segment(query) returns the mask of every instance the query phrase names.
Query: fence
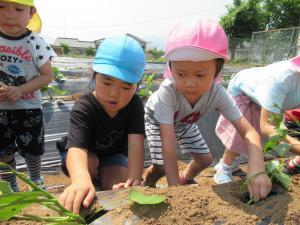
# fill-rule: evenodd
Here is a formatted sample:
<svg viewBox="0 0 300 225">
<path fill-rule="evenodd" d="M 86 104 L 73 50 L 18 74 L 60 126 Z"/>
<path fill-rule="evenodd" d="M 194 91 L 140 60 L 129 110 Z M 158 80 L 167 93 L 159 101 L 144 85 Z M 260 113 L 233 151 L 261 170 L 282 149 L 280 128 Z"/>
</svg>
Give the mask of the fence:
<svg viewBox="0 0 300 225">
<path fill-rule="evenodd" d="M 231 60 L 242 61 L 263 65 L 272 63 L 278 61 L 284 60 L 294 56 L 300 54 L 300 27 L 296 27 L 292 28 L 282 29 L 257 32 L 253 32 L 251 42 L 248 42 L 247 40 L 239 38 L 229 38 L 229 51 Z"/>
</svg>

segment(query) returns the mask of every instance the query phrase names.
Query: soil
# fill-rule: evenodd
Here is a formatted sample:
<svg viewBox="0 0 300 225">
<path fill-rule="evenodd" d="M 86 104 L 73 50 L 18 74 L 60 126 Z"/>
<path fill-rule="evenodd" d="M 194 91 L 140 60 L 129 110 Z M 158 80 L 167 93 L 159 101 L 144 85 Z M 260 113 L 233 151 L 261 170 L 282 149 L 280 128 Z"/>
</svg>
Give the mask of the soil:
<svg viewBox="0 0 300 225">
<path fill-rule="evenodd" d="M 166 179 L 162 178 L 158 184 L 159 188 L 140 187 L 137 189 L 146 194 L 159 194 L 167 196 L 166 202 L 155 206 L 141 206 L 128 202 L 117 208 L 110 211 L 104 215 L 113 224 L 133 224 L 127 222 L 135 220 L 135 224 L 144 225 L 160 225 L 177 224 L 182 225 L 189 224 L 212 224 L 216 225 L 227 224 L 255 224 L 259 225 L 272 224 L 300 224 L 300 175 L 293 176 L 293 180 L 291 188 L 288 192 L 280 188 L 275 190 L 277 194 L 261 202 L 251 205 L 247 205 L 242 201 L 243 195 L 239 189 L 240 185 L 240 181 L 244 175 L 245 167 L 244 165 L 235 177 L 236 181 L 228 184 L 220 185 L 215 185 L 212 178 L 213 174 L 213 168 L 208 168 L 195 178 L 199 185 L 182 186 L 166 188 Z M 48 192 L 59 195 L 70 182 L 69 178 L 61 174 L 56 175 L 44 175 Z M 56 214 L 39 206 L 33 206 L 25 211 L 35 215 L 52 216 Z M 7 222 L 0 222 L 0 224 L 30 225 L 45 224 L 41 222 L 14 220 Z M 179 169 L 182 170 L 186 167 L 185 163 L 179 162 Z M 21 191 L 28 191 L 28 187 L 21 185 Z M 118 193 L 124 194 L 124 192 L 115 192 L 118 199 Z"/>
</svg>

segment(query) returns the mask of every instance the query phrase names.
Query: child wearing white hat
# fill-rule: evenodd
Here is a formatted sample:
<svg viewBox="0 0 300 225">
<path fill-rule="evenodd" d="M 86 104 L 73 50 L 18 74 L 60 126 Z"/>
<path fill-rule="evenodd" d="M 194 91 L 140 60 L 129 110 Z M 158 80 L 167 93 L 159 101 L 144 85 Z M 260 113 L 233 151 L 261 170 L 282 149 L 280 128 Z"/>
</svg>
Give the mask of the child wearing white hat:
<svg viewBox="0 0 300 225">
<path fill-rule="evenodd" d="M 0 94 L 0 161 L 6 163 L 15 169 L 16 163 L 14 155 L 17 150 L 25 160 L 30 179 L 41 187 L 45 187 L 41 173 L 41 156 L 44 152 L 44 132 L 43 115 L 41 107 L 42 103 L 42 97 L 40 89 L 52 81 L 52 76 L 51 59 L 55 54 L 50 47 L 38 34 L 32 31 L 40 31 L 41 27 L 41 22 L 34 6 L 33 0 L 0 0 L 0 80 L 3 84 Z M 19 191 L 15 175 L 6 173 L 1 176 L 3 180 L 9 182 L 13 191 Z"/>
<path fill-rule="evenodd" d="M 220 74 L 224 61 L 228 60 L 227 56 L 228 46 L 226 34 L 221 26 L 215 22 L 202 20 L 197 18 L 178 23 L 168 35 L 165 54 L 169 68 L 165 74 L 166 78 L 158 89 L 149 99 L 145 107 L 145 116 L 146 134 L 149 145 L 153 165 L 147 169 L 145 180 L 147 185 L 154 186 L 159 178 L 166 174 L 168 185 L 189 184 L 195 183 L 193 178 L 212 163 L 212 156 L 206 143 L 202 137 L 196 122 L 212 111 L 217 110 L 233 123 L 247 144 L 247 152 L 250 158 L 248 174 L 250 176 L 264 171 L 263 155 L 259 136 L 241 114 L 234 102 L 222 86 L 218 83 Z M 271 183 L 266 174 L 262 174 L 250 180 L 248 187 L 250 194 L 257 200 L 266 197 L 271 188 Z M 185 171 L 179 176 L 176 153 L 177 142 L 184 153 L 189 153 L 192 159 Z"/>
</svg>

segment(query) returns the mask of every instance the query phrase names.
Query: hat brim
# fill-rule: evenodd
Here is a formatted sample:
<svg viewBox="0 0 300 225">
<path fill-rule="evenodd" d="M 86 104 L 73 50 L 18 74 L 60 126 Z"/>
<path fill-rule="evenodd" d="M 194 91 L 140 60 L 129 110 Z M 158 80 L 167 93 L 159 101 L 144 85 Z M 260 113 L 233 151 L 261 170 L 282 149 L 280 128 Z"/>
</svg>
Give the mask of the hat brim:
<svg viewBox="0 0 300 225">
<path fill-rule="evenodd" d="M 166 58 L 170 61 L 192 61 L 196 62 L 201 61 L 207 61 L 218 58 L 222 58 L 226 61 L 230 60 L 229 59 L 223 55 L 218 54 L 214 52 L 205 49 L 194 47 L 190 47 L 184 46 L 186 47 L 180 47 L 176 48 L 169 52 L 165 54 L 165 58 Z"/>
<path fill-rule="evenodd" d="M 135 74 L 123 68 L 108 64 L 94 64 L 93 66 L 93 70 L 98 73 L 110 76 L 118 79 L 123 81 L 127 83 L 131 83 L 133 84 L 138 83 L 141 79 L 142 78 L 135 75 Z"/>
<path fill-rule="evenodd" d="M 36 12 L 33 16 L 29 22 L 28 26 L 27 27 L 28 29 L 34 31 L 32 32 L 40 33 L 42 28 L 42 22 L 40 17 L 38 13 Z"/>
<path fill-rule="evenodd" d="M 4 0 L 2 1 L 14 3 L 22 5 L 31 6 L 29 7 L 34 7 L 34 5 L 33 1 L 29 1 L 19 0 Z"/>
<path fill-rule="evenodd" d="M 293 67 L 295 70 L 296 71 L 300 73 L 300 55 L 295 57 L 294 57 L 290 59 L 291 62 Z"/>
</svg>

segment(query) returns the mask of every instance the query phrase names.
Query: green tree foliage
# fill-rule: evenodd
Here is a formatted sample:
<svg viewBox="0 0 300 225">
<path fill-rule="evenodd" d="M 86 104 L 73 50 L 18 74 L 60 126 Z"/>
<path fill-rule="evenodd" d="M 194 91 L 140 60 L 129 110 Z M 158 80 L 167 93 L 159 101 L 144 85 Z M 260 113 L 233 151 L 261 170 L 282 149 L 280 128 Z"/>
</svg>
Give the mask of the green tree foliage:
<svg viewBox="0 0 300 225">
<path fill-rule="evenodd" d="M 70 51 L 70 48 L 67 44 L 61 43 L 60 45 L 62 49 L 64 55 L 65 53 L 67 56 Z"/>
<path fill-rule="evenodd" d="M 287 28 L 291 27 L 300 26 L 300 0 L 263 0 L 262 5 L 264 13 L 266 20 L 265 28 L 268 29 L 272 29 Z"/>
<path fill-rule="evenodd" d="M 228 10 L 227 14 L 222 17 L 220 23 L 223 27 L 228 36 L 234 38 L 240 38 L 251 39 L 252 32 L 262 30 L 264 27 L 264 20 L 262 8 L 259 4 L 260 0 L 234 0 L 233 6 L 227 6 L 227 10 Z"/>
<path fill-rule="evenodd" d="M 234 0 L 233 5 L 227 5 L 227 13 L 222 17 L 220 22 L 226 32 L 230 37 L 237 38 L 243 38 L 250 39 L 252 32 L 259 31 L 267 29 L 274 29 L 287 28 L 291 27 L 300 26 L 300 0 Z"/>
<path fill-rule="evenodd" d="M 86 49 L 85 52 L 87 56 L 94 56 L 96 52 L 96 49 L 91 47 L 90 47 Z"/>
<path fill-rule="evenodd" d="M 153 48 L 153 49 L 148 50 L 148 53 L 152 55 L 154 59 L 158 59 L 162 57 L 164 55 L 164 51 L 160 50 L 157 50 L 157 48 Z"/>
</svg>

